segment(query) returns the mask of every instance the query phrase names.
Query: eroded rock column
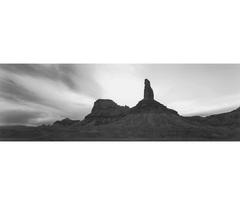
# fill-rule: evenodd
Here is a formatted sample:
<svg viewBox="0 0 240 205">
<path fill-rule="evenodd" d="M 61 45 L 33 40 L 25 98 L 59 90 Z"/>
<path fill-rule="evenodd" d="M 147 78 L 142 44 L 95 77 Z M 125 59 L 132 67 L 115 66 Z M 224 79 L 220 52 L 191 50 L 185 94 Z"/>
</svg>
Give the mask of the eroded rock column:
<svg viewBox="0 0 240 205">
<path fill-rule="evenodd" d="M 147 79 L 145 79 L 145 83 L 144 96 L 144 100 L 154 100 L 154 96 L 153 89 L 151 87 L 150 81 Z"/>
</svg>

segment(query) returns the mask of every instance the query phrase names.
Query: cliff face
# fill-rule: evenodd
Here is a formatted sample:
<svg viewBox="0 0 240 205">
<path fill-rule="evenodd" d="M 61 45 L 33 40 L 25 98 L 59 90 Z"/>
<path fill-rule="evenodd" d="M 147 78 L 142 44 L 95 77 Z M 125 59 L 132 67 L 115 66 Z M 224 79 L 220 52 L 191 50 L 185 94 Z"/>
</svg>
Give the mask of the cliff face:
<svg viewBox="0 0 240 205">
<path fill-rule="evenodd" d="M 100 99 L 95 102 L 92 110 L 90 114 L 86 116 L 84 120 L 82 121 L 81 125 L 85 125 L 89 124 L 94 125 L 99 125 L 113 122 L 125 116 L 126 116 L 129 111 L 129 107 L 125 106 L 120 106 L 113 101 L 112 100 L 104 99 Z"/>
</svg>

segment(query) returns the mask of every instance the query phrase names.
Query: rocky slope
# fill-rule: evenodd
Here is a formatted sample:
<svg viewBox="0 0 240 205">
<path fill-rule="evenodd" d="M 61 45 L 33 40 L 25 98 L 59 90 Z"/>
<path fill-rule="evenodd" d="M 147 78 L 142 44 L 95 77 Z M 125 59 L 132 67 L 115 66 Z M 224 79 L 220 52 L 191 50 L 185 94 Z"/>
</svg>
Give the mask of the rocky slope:
<svg viewBox="0 0 240 205">
<path fill-rule="evenodd" d="M 196 123 L 201 125 L 219 127 L 227 127 L 229 128 L 240 127 L 240 108 L 237 109 L 232 111 L 231 112 L 214 115 L 213 115 L 206 117 L 194 116 L 196 117 L 186 117 L 185 119 L 192 123 Z"/>
</svg>

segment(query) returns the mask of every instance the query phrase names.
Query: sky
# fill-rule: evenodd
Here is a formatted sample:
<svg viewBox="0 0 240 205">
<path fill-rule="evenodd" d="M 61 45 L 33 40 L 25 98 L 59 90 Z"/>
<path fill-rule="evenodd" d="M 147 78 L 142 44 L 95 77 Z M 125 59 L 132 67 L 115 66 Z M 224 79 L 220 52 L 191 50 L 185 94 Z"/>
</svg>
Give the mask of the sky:
<svg viewBox="0 0 240 205">
<path fill-rule="evenodd" d="M 49 124 L 53 122 L 64 118 L 79 119 L 83 119 L 86 115 L 90 113 L 94 103 L 98 99 L 111 99 L 120 105 L 127 105 L 131 107 L 135 106 L 143 98 L 144 84 L 144 79 L 149 79 L 155 95 L 156 100 L 184 116 L 190 116 L 197 115 L 206 116 L 230 111 L 240 107 L 240 64 L 153 64 L 55 64 L 0 64 L 0 125 L 23 125 L 34 126 L 44 124 Z"/>
</svg>

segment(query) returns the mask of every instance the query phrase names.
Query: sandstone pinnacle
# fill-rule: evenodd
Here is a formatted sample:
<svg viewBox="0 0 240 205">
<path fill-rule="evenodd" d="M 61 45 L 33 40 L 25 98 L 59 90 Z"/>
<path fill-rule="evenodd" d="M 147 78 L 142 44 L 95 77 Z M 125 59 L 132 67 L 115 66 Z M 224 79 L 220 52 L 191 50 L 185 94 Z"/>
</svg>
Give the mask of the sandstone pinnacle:
<svg viewBox="0 0 240 205">
<path fill-rule="evenodd" d="M 151 87 L 150 81 L 147 79 L 145 79 L 145 83 L 144 96 L 144 100 L 154 100 L 154 96 L 153 89 Z"/>
</svg>

